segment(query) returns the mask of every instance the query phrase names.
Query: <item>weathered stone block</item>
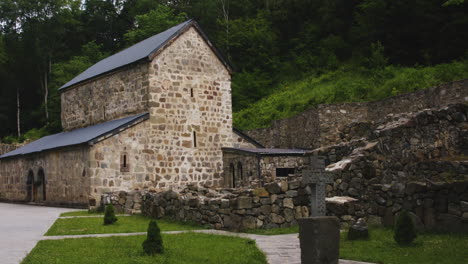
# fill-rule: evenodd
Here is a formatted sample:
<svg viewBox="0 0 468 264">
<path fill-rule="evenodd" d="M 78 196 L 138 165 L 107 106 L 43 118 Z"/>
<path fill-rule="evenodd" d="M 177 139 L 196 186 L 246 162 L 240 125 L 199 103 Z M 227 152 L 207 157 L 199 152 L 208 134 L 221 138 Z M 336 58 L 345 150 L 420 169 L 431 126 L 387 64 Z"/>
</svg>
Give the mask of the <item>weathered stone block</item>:
<svg viewBox="0 0 468 264">
<path fill-rule="evenodd" d="M 314 264 L 338 264 L 339 252 L 340 229 L 339 220 L 335 217 L 314 217 L 312 218 L 303 218 L 298 220 L 300 229 L 300 235 L 299 233 L 301 252 L 301 263 Z"/>
<path fill-rule="evenodd" d="M 237 199 L 237 208 L 240 209 L 247 209 L 252 208 L 252 198 L 250 197 L 242 197 L 242 196 Z"/>
</svg>

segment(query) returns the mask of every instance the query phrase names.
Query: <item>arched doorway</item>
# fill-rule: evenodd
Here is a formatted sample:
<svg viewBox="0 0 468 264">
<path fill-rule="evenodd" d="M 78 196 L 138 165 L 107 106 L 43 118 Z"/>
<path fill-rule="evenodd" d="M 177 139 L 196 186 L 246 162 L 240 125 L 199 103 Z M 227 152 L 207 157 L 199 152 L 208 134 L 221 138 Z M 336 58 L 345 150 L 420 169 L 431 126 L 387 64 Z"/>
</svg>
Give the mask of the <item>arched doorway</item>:
<svg viewBox="0 0 468 264">
<path fill-rule="evenodd" d="M 31 170 L 29 170 L 26 181 L 26 190 L 27 194 L 26 198 L 26 202 L 31 202 L 33 198 L 33 192 L 34 176 L 34 172 Z"/>
<path fill-rule="evenodd" d="M 238 177 L 241 182 L 244 182 L 243 172 L 242 163 L 240 162 L 238 162 L 237 167 L 237 173 Z"/>
<path fill-rule="evenodd" d="M 236 184 L 235 169 L 234 165 L 231 162 L 230 167 L 231 183 L 231 187 L 233 188 L 237 187 L 235 186 Z"/>
<path fill-rule="evenodd" d="M 38 171 L 36 180 L 34 184 L 34 188 L 33 189 L 35 190 L 34 195 L 34 201 L 37 202 L 45 201 L 46 199 L 46 180 L 44 171 L 41 167 Z"/>
</svg>

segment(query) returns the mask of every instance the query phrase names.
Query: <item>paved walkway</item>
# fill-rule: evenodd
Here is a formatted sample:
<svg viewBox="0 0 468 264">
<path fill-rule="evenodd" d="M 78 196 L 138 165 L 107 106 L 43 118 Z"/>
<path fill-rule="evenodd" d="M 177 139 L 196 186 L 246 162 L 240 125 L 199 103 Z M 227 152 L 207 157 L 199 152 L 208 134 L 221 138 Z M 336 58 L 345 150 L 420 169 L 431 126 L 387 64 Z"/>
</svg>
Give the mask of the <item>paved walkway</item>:
<svg viewBox="0 0 468 264">
<path fill-rule="evenodd" d="M 32 249 L 61 213 L 67 211 L 72 211 L 73 209 L 56 208 L 37 206 L 13 204 L 4 203 L 0 203 L 0 263 L 5 264 L 18 264 Z"/>
</svg>

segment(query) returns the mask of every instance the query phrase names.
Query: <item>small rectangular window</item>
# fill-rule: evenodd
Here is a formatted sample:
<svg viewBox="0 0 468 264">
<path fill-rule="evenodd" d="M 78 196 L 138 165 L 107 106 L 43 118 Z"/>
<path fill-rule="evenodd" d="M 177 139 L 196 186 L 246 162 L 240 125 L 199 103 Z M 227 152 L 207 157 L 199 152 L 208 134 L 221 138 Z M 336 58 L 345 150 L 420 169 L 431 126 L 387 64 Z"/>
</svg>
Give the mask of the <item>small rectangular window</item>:
<svg viewBox="0 0 468 264">
<path fill-rule="evenodd" d="M 276 177 L 286 177 L 290 174 L 295 174 L 295 168 L 276 168 Z"/>
<path fill-rule="evenodd" d="M 193 88 L 190 89 L 191 97 L 195 97 L 194 96 Z"/>
<path fill-rule="evenodd" d="M 197 140 L 196 131 L 193 131 L 193 138 L 194 146 L 196 149 L 197 145 Z"/>
<path fill-rule="evenodd" d="M 128 155 L 127 153 L 123 153 L 121 154 L 120 167 L 120 171 L 123 172 L 129 172 L 130 170 Z"/>
</svg>

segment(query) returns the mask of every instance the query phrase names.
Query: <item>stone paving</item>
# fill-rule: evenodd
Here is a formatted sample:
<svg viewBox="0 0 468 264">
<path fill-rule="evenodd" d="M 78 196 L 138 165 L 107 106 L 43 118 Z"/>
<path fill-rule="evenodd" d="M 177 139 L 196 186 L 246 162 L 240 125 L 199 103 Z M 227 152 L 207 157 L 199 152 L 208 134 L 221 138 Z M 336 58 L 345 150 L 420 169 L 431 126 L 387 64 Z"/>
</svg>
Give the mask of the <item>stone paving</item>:
<svg viewBox="0 0 468 264">
<path fill-rule="evenodd" d="M 55 208 L 39 206 L 24 205 L 4 203 L 0 203 L 0 264 L 18 264 L 23 259 L 42 237 L 44 233 L 48 230 L 53 223 L 62 212 L 73 211 L 73 209 Z"/>
</svg>

